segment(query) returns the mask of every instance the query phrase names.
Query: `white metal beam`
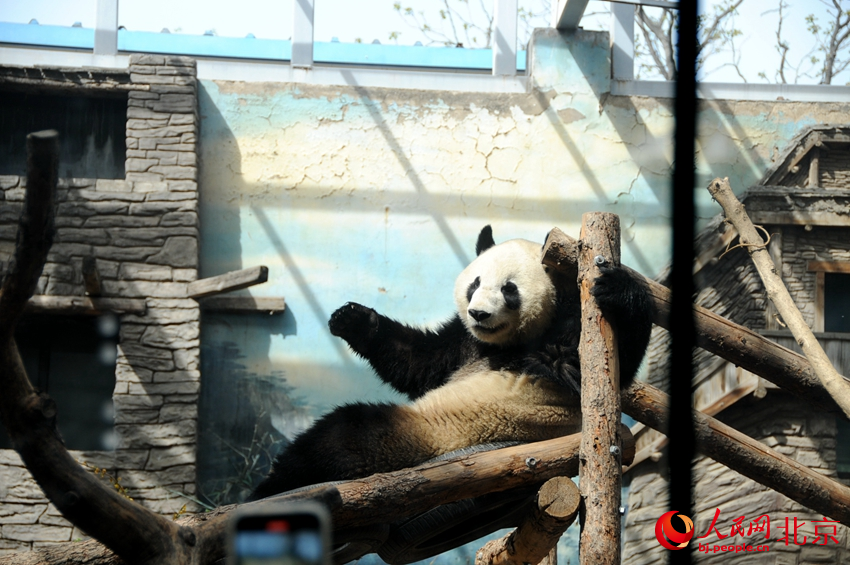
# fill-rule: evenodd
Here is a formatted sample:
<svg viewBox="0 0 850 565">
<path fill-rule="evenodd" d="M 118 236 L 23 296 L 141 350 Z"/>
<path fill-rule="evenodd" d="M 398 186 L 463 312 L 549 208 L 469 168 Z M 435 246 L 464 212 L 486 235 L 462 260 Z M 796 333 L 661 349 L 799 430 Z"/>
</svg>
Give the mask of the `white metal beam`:
<svg viewBox="0 0 850 565">
<path fill-rule="evenodd" d="M 97 0 L 94 46 L 94 55 L 117 55 L 118 6 L 118 0 Z"/>
<path fill-rule="evenodd" d="M 314 17 L 314 4 L 315 0 L 294 0 L 294 10 L 293 27 L 291 49 L 291 66 L 298 68 L 311 68 L 313 64 Z"/>
<path fill-rule="evenodd" d="M 495 0 L 493 43 L 493 63 L 492 74 L 496 76 L 516 76 L 517 22 L 518 11 L 517 0 Z"/>
<path fill-rule="evenodd" d="M 577 28 L 584 13 L 589 0 L 558 0 L 558 6 L 553 15 L 553 27 L 560 30 L 573 30 Z"/>
<path fill-rule="evenodd" d="M 610 42 L 612 62 L 611 71 L 613 80 L 634 80 L 634 47 L 635 7 L 629 4 L 613 3 L 611 7 L 611 19 Z"/>
</svg>

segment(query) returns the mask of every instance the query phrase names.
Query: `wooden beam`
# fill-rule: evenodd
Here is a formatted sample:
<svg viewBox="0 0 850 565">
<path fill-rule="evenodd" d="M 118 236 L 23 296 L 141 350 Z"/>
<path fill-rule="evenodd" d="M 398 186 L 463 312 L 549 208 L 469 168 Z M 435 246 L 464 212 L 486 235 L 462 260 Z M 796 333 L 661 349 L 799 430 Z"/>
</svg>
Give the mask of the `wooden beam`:
<svg viewBox="0 0 850 565">
<path fill-rule="evenodd" d="M 476 553 L 475 565 L 510 565 L 539 564 L 556 545 L 560 537 L 574 521 L 578 513 L 581 499 L 578 489 L 573 481 L 566 477 L 555 477 L 546 482 L 538 492 L 536 502 L 516 529 L 502 538 L 490 541 Z"/>
<path fill-rule="evenodd" d="M 807 183 L 808 188 L 820 187 L 820 149 L 816 147 L 811 150 Z"/>
<path fill-rule="evenodd" d="M 759 385 L 759 380 L 757 379 L 742 385 L 739 385 L 711 404 L 698 411 L 709 416 L 713 416 L 756 391 Z M 661 434 L 649 444 L 639 449 L 636 454 L 633 462 L 626 471 L 630 471 L 639 464 L 649 458 L 656 452 L 663 448 L 668 442 L 668 438 L 661 432 L 653 431 L 649 433 L 656 433 Z M 639 434 L 650 432 L 645 425 L 639 423 L 631 428 L 633 434 L 637 438 Z"/>
<path fill-rule="evenodd" d="M 591 293 L 594 282 L 600 273 L 600 266 L 620 266 L 620 223 L 617 214 L 595 212 L 583 214 L 578 268 L 581 303 L 581 334 L 579 345 L 581 380 L 582 439 L 580 454 L 580 485 L 583 504 L 583 515 L 579 553 L 581 565 L 620 565 L 620 495 L 622 483 L 619 433 L 620 413 L 620 378 L 616 336 L 610 323 L 606 320 Z"/>
<path fill-rule="evenodd" d="M 777 344 L 749 329 L 734 323 L 702 307 L 694 305 L 694 312 L 697 334 L 697 345 L 775 384 L 781 388 L 809 402 L 822 410 L 836 413 L 840 409 L 821 384 L 807 359 L 801 355 Z M 633 275 L 641 278 L 647 285 L 655 303 L 656 311 L 655 324 L 667 329 L 671 302 L 670 289 L 632 270 Z M 545 254 L 542 261 L 550 267 L 568 272 L 571 266 L 558 264 L 558 258 Z M 564 248 L 570 245 L 569 241 L 563 241 Z M 550 232 L 550 238 L 558 236 Z"/>
<path fill-rule="evenodd" d="M 199 299 L 199 303 L 203 311 L 212 312 L 243 313 L 250 313 L 259 312 L 271 314 L 278 314 L 285 311 L 285 301 L 283 297 L 263 297 L 241 296 L 210 296 L 208 297 Z"/>
<path fill-rule="evenodd" d="M 831 479 L 791 459 L 719 421 L 698 411 L 693 411 L 694 429 L 697 449 L 705 455 L 741 474 L 784 495 L 824 516 L 838 520 L 846 526 L 850 526 L 850 488 Z M 647 384 L 636 382 L 623 395 L 624 412 L 641 422 L 659 431 L 666 429 L 666 421 L 670 406 L 669 396 Z"/>
<path fill-rule="evenodd" d="M 785 212 L 761 211 L 747 211 L 753 223 L 763 225 L 790 225 L 840 227 L 850 227 L 850 215 L 835 212 L 817 211 L 789 211 Z"/>
<path fill-rule="evenodd" d="M 82 267 L 81 269 L 87 296 L 96 297 L 100 296 L 102 292 L 101 278 L 97 267 L 95 258 L 92 256 L 85 256 L 82 261 Z"/>
<path fill-rule="evenodd" d="M 241 289 L 266 282 L 268 279 L 268 268 L 265 266 L 257 266 L 202 279 L 189 283 L 187 290 L 187 297 L 196 299 Z"/>
<path fill-rule="evenodd" d="M 780 164 L 774 172 L 763 184 L 768 185 L 779 185 L 787 175 L 795 171 L 799 164 L 814 147 L 818 147 L 822 145 L 822 138 L 820 132 L 812 132 L 805 140 L 802 144 L 797 147 L 792 156 L 789 157 L 785 164 Z"/>
<path fill-rule="evenodd" d="M 146 310 L 146 301 L 142 299 L 114 298 L 77 296 L 36 295 L 31 297 L 26 306 L 26 312 L 65 315 L 99 315 L 103 313 L 128 314 L 144 314 Z"/>
<path fill-rule="evenodd" d="M 749 329 L 734 323 L 700 306 L 694 306 L 698 346 L 774 383 L 781 388 L 825 410 L 832 412 L 840 409 L 817 378 L 808 360 L 803 356 L 777 344 Z M 656 324 L 669 330 L 668 320 L 671 304 L 670 290 L 654 281 L 646 280 L 656 304 Z"/>
<path fill-rule="evenodd" d="M 850 262 L 841 261 L 843 262 L 836 261 L 834 262 L 820 261 L 807 261 L 807 271 L 819 272 L 840 273 L 850 274 Z"/>
</svg>

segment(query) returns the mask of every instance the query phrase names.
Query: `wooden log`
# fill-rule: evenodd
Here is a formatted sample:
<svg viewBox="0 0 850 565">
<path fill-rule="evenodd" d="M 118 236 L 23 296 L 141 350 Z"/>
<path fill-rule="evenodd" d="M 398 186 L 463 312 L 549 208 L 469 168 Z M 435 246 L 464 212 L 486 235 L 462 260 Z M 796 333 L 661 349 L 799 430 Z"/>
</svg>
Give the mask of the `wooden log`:
<svg viewBox="0 0 850 565">
<path fill-rule="evenodd" d="M 141 314 L 146 313 L 146 301 L 142 299 L 114 298 L 78 296 L 37 295 L 30 298 L 26 306 L 26 312 L 33 313 L 42 313 L 64 315 L 98 315 L 105 313 L 126 314 L 124 313 Z"/>
<path fill-rule="evenodd" d="M 285 301 L 283 297 L 263 297 L 241 296 L 210 296 L 199 300 L 199 304 L 203 311 L 214 312 L 241 313 L 262 312 L 270 314 L 277 314 L 285 311 Z"/>
<path fill-rule="evenodd" d="M 514 531 L 499 539 L 489 541 L 476 554 L 475 565 L 535 565 L 542 562 L 556 546 L 561 536 L 574 521 L 578 513 L 581 497 L 578 489 L 570 478 L 556 476 L 545 483 L 538 492 L 536 503 Z"/>
<path fill-rule="evenodd" d="M 3 319 L 0 325 L 0 342 L 5 341 L 13 334 L 28 299 L 34 292 L 54 236 L 54 197 L 58 174 L 59 144 L 57 131 L 48 130 L 29 134 L 26 139 L 27 153 L 27 184 L 23 211 L 20 219 L 15 251 L 0 291 L 0 315 Z"/>
<path fill-rule="evenodd" d="M 547 235 L 546 241 L 543 248 L 543 256 L 548 260 L 547 264 L 552 266 L 563 274 L 566 280 L 571 282 L 578 279 L 578 270 L 579 248 L 578 241 L 563 232 L 560 228 L 555 227 Z"/>
<path fill-rule="evenodd" d="M 607 213 L 585 213 L 583 219 L 578 267 L 581 303 L 581 337 L 579 347 L 581 374 L 582 442 L 581 446 L 580 485 L 584 512 L 580 542 L 579 558 L 582 565 L 618 565 L 620 561 L 620 497 L 622 484 L 619 433 L 621 416 L 620 411 L 619 366 L 616 337 L 611 325 L 604 317 L 590 291 L 602 265 L 620 266 L 620 228 L 618 215 Z"/>
<path fill-rule="evenodd" d="M 850 527 L 850 488 L 814 471 L 721 422 L 694 409 L 693 416 L 695 438 L 698 451 L 749 478 L 776 491 L 824 516 L 837 520 Z M 623 394 L 623 411 L 642 423 L 659 431 L 665 430 L 670 406 L 670 396 L 647 384 L 635 382 Z"/>
<path fill-rule="evenodd" d="M 741 244 L 745 246 L 764 284 L 769 297 L 799 344 L 818 378 L 835 401 L 840 406 L 846 417 L 850 418 L 850 387 L 835 369 L 800 313 L 771 260 L 763 240 L 747 215 L 743 206 L 734 195 L 727 179 L 716 178 L 709 184 L 708 189 L 714 199 L 723 207 L 726 217 L 739 232 Z"/>
<path fill-rule="evenodd" d="M 777 344 L 749 329 L 734 323 L 702 307 L 694 305 L 694 314 L 697 333 L 697 345 L 775 384 L 785 390 L 811 403 L 820 409 L 832 412 L 841 410 L 817 378 L 809 362 L 801 355 Z M 655 324 L 668 329 L 671 304 L 671 294 L 668 288 L 632 270 L 634 275 L 642 278 L 648 286 L 656 307 Z M 551 267 L 559 269 L 558 258 L 544 255 L 543 262 Z M 571 244 L 567 240 L 564 245 Z"/>
<path fill-rule="evenodd" d="M 189 283 L 187 289 L 187 297 L 196 299 L 217 294 L 238 290 L 268 281 L 268 268 L 265 266 L 257 266 L 202 279 Z"/>
<path fill-rule="evenodd" d="M 578 472 L 578 456 L 581 433 L 555 439 L 454 458 L 390 473 L 379 474 L 334 486 L 322 486 L 296 494 L 282 495 L 244 505 L 253 508 L 265 508 L 289 501 L 307 499 L 321 501 L 330 509 L 335 529 L 341 529 L 356 526 L 391 522 L 424 512 L 436 506 L 484 494 L 537 484 L 558 476 L 575 476 Z M 179 523 L 180 529 L 196 536 L 195 563 L 210 563 L 223 558 L 228 515 L 236 506 L 232 505 L 186 518 Z M 2 565 L 53 565 L 66 562 L 69 555 L 86 555 L 86 565 L 124 565 L 112 553 L 94 540 L 67 546 L 48 547 L 0 559 Z M 629 464 L 635 455 L 634 438 L 626 426 L 621 426 L 623 462 Z"/>
</svg>

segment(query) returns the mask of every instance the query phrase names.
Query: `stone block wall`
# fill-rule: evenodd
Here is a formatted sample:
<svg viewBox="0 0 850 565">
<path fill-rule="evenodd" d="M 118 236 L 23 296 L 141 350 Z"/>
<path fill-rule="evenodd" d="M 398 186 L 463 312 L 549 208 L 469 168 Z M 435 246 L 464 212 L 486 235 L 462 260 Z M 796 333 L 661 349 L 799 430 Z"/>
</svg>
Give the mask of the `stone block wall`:
<svg viewBox="0 0 850 565">
<path fill-rule="evenodd" d="M 718 507 L 721 511 L 715 527 L 724 535 L 730 534 L 735 519 L 744 516 L 744 526 L 765 513 L 769 516 L 771 526 L 769 542 L 762 533 L 719 541 L 714 533 L 700 542 L 726 543 L 733 539 L 740 543 L 770 546 L 767 552 L 732 555 L 724 553 L 694 553 L 694 564 L 721 564 L 739 560 L 751 564 L 776 564 L 789 565 L 846 563 L 850 557 L 848 529 L 838 525 L 838 544 L 816 545 L 811 543 L 815 535 L 813 520 L 823 520 L 822 516 L 706 457 L 699 457 L 694 466 L 696 516 L 692 516 L 697 537 L 706 534 Z M 722 421 L 816 471 L 835 478 L 836 425 L 834 415 L 809 410 L 798 400 L 779 393 L 771 393 L 767 398 L 750 405 L 737 404 L 719 416 Z M 630 485 L 624 542 L 624 561 L 632 565 L 644 565 L 667 562 L 669 551 L 661 546 L 655 538 L 655 524 L 659 517 L 670 509 L 668 503 L 667 460 L 656 462 L 646 461 L 633 472 Z M 798 542 L 807 536 L 805 545 L 796 545 L 779 540 L 783 535 L 786 516 L 792 526 L 794 517 L 804 523 L 798 531 Z"/>
<path fill-rule="evenodd" d="M 850 231 L 846 228 L 828 228 L 816 227 L 809 231 L 803 227 L 787 226 L 783 228 L 782 243 L 782 277 L 795 303 L 802 313 L 806 322 L 813 327 L 815 320 L 816 288 L 816 273 L 807 270 L 808 261 L 841 262 L 850 262 Z"/>
<path fill-rule="evenodd" d="M 102 296 L 143 299 L 147 310 L 142 314 L 121 314 L 113 399 L 117 448 L 112 452 L 77 452 L 77 459 L 107 470 L 122 481 L 132 499 L 164 515 L 179 512 L 185 503 L 191 512 L 195 505 L 178 493 L 195 493 L 197 403 L 200 384 L 199 355 L 200 313 L 198 303 L 185 297 L 188 283 L 197 279 L 199 234 L 196 142 L 198 133 L 197 92 L 195 60 L 181 57 L 138 55 L 131 57 L 127 94 L 126 179 L 61 179 L 57 196 L 56 237 L 36 293 L 80 297 L 85 291 L 81 269 L 83 258 L 94 257 L 102 282 Z M 49 505 L 13 450 L 0 450 L 0 554 L 83 537 Z M 25 178 L 0 176 L 0 269 L 5 269 L 14 244 L 17 223 L 23 201 Z"/>
</svg>

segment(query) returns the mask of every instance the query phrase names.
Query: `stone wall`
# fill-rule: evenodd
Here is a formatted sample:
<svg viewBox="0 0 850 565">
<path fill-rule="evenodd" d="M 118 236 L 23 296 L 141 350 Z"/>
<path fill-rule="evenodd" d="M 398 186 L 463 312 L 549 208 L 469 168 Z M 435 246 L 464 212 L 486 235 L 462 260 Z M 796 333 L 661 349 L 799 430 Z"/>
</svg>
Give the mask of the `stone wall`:
<svg viewBox="0 0 850 565">
<path fill-rule="evenodd" d="M 57 196 L 56 236 L 36 294 L 82 296 L 85 291 L 81 270 L 83 258 L 94 257 L 102 282 L 102 296 L 143 299 L 147 310 L 142 314 L 121 314 L 114 391 L 116 449 L 112 452 L 77 452 L 77 459 L 107 470 L 122 483 L 132 499 L 164 515 L 177 512 L 188 502 L 188 511 L 195 506 L 178 493 L 195 493 L 197 402 L 200 383 L 199 358 L 200 311 L 196 301 L 185 298 L 188 283 L 198 278 L 198 206 L 196 141 L 198 133 L 197 90 L 194 60 L 186 58 L 142 55 L 131 57 L 128 88 L 126 178 L 122 180 L 90 179 L 61 179 Z M 45 499 L 13 450 L 0 450 L 0 554 L 83 537 Z M 0 177 L 0 267 L 5 267 L 14 244 L 16 225 L 23 201 L 25 178 Z"/>
<path fill-rule="evenodd" d="M 816 288 L 816 273 L 807 270 L 808 261 L 839 262 L 850 262 L 850 231 L 846 228 L 831 228 L 815 227 L 808 231 L 803 227 L 784 227 L 782 235 L 782 277 L 795 303 L 802 313 L 807 324 L 813 327 L 815 320 Z"/>
<path fill-rule="evenodd" d="M 696 513 L 693 517 L 697 538 L 708 531 L 717 508 L 721 511 L 715 528 L 722 534 L 729 535 L 735 519 L 744 516 L 744 526 L 765 513 L 770 517 L 771 530 L 769 541 L 761 534 L 732 538 L 722 541 L 713 533 L 703 541 L 695 539 L 690 543 L 727 543 L 734 538 L 739 543 L 769 546 L 769 552 L 741 555 L 694 553 L 694 562 L 702 564 L 720 564 L 739 559 L 746 563 L 794 565 L 845 563 L 850 557 L 848 528 L 837 527 L 838 544 L 816 545 L 811 544 L 815 534 L 813 520 L 823 520 L 822 516 L 708 458 L 699 457 L 694 465 L 695 499 Z M 798 400 L 775 393 L 752 405 L 740 403 L 719 415 L 720 420 L 818 472 L 835 478 L 836 425 L 833 415 L 809 410 Z M 655 538 L 655 524 L 659 517 L 668 510 L 668 482 L 665 477 L 667 465 L 666 457 L 658 462 L 646 461 L 632 473 L 624 540 L 624 554 L 629 565 L 643 565 L 666 562 L 669 551 L 662 547 Z M 783 536 L 786 516 L 790 519 L 793 533 L 793 518 L 806 523 L 798 530 L 798 542 L 807 536 L 805 545 L 786 544 L 778 539 Z"/>
</svg>

